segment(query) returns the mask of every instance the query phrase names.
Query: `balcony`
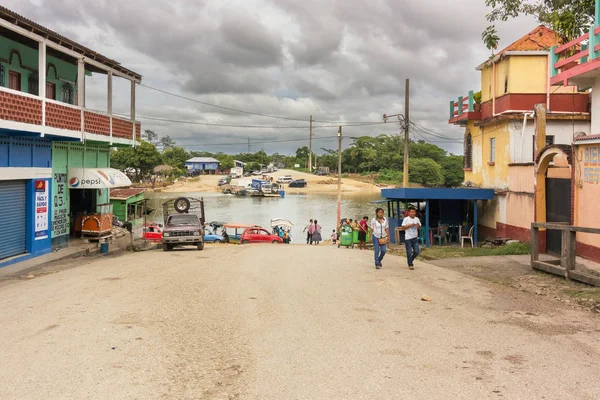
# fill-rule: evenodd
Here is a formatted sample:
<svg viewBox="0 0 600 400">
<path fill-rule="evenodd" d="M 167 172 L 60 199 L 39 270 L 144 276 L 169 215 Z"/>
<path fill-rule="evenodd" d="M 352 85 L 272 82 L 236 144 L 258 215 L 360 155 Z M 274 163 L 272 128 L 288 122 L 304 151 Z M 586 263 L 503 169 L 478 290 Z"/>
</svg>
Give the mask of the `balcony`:
<svg viewBox="0 0 600 400">
<path fill-rule="evenodd" d="M 551 72 L 550 84 L 553 85 L 573 86 L 577 85 L 581 89 L 586 89 L 591 87 L 596 77 L 600 75 L 600 27 L 597 20 L 588 33 L 570 42 L 560 46 L 556 46 L 551 49 Z M 583 43 L 587 41 L 587 45 Z"/>
<path fill-rule="evenodd" d="M 39 132 L 43 135 L 48 135 L 58 137 L 63 137 L 67 140 L 88 140 L 103 141 L 118 144 L 132 144 L 134 139 L 139 140 L 141 131 L 140 122 L 135 122 L 135 133 L 133 128 L 134 124 L 132 120 L 118 117 L 113 115 L 88 110 L 82 107 L 56 101 L 2 87 L 0 87 L 0 128 L 15 130 Z"/>
<path fill-rule="evenodd" d="M 462 96 L 458 97 L 458 101 L 450 101 L 450 117 L 449 122 L 450 124 L 465 125 L 470 120 L 480 120 L 482 116 L 481 113 L 481 104 L 475 103 L 474 92 L 470 91 L 467 96 Z"/>
<path fill-rule="evenodd" d="M 124 67 L 119 63 L 68 39 L 5 8 L 0 6 L 0 129 L 30 132 L 60 140 L 88 140 L 108 143 L 112 145 L 131 145 L 140 138 L 141 128 L 139 123 L 135 121 L 135 86 L 142 81 L 140 75 Z M 118 100 L 117 109 L 129 109 L 130 118 L 117 117 L 113 112 L 113 97 Z M 113 95 L 113 84 L 116 88 Z"/>
</svg>

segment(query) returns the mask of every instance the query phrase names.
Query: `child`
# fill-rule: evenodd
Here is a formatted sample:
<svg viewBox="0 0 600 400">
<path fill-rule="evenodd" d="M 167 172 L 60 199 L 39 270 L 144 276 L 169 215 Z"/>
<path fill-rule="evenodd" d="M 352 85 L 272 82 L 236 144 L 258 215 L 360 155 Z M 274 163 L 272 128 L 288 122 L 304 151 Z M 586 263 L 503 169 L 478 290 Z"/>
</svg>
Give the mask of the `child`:
<svg viewBox="0 0 600 400">
<path fill-rule="evenodd" d="M 331 236 L 331 239 L 334 245 L 335 245 L 337 241 L 337 236 L 336 231 L 337 230 L 333 229 L 333 232 Z"/>
</svg>

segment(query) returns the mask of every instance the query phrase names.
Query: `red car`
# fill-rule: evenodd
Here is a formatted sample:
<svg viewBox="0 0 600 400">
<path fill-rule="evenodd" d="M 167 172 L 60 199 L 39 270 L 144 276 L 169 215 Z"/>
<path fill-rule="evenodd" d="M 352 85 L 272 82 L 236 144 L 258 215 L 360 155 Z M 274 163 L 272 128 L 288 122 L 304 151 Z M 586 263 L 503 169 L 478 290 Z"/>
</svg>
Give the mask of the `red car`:
<svg viewBox="0 0 600 400">
<path fill-rule="evenodd" d="M 265 229 L 261 227 L 252 227 L 245 230 L 241 237 L 240 241 L 242 244 L 255 243 L 283 243 L 283 240 L 277 235 L 271 233 Z"/>
</svg>

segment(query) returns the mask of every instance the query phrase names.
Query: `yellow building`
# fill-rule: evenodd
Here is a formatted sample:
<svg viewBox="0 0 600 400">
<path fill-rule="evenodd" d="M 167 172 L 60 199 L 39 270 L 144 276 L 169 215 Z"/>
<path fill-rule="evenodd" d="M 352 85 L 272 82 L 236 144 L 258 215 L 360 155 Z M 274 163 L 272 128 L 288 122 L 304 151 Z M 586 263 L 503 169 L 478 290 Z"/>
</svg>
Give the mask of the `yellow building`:
<svg viewBox="0 0 600 400">
<path fill-rule="evenodd" d="M 469 186 L 495 189 L 496 195 L 493 201 L 478 203 L 481 216 L 479 234 L 484 237 L 503 237 L 526 241 L 530 240 L 530 226 L 534 219 L 534 131 L 533 112 L 536 104 L 544 104 L 547 109 L 547 126 L 546 145 L 571 144 L 576 133 L 581 131 L 588 132 L 590 126 L 589 93 L 578 92 L 577 87 L 567 86 L 549 89 L 550 63 L 549 48 L 561 42 L 553 30 L 539 26 L 477 67 L 481 74 L 481 93 L 480 97 L 472 91 L 466 96 L 450 102 L 450 123 L 465 126 L 465 183 Z M 570 179 L 570 169 L 565 168 L 557 158 L 548 172 L 548 179 Z"/>
</svg>

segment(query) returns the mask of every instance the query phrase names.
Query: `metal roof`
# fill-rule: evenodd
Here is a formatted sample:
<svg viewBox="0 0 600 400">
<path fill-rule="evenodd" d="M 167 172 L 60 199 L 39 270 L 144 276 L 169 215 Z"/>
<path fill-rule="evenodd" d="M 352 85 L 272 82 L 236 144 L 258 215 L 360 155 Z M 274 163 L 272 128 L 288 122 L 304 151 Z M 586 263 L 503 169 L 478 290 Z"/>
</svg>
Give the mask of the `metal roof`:
<svg viewBox="0 0 600 400">
<path fill-rule="evenodd" d="M 393 189 L 381 189 L 381 195 L 388 200 L 492 200 L 494 196 L 494 189 L 468 188 L 397 188 Z"/>
<path fill-rule="evenodd" d="M 186 161 L 186 163 L 220 163 L 217 159 L 210 157 L 194 157 Z"/>
<path fill-rule="evenodd" d="M 130 198 L 145 192 L 146 189 L 142 188 L 130 188 L 126 189 L 111 189 L 110 192 L 110 199 L 119 200 L 126 200 Z"/>
<path fill-rule="evenodd" d="M 100 54 L 63 36 L 58 33 L 40 25 L 24 17 L 5 7 L 0 5 L 0 18 L 3 19 L 28 31 L 43 37 L 47 40 L 51 41 L 65 47 L 86 57 L 122 73 L 135 79 L 141 81 L 142 76 L 139 74 L 124 67 L 118 62 Z"/>
</svg>

